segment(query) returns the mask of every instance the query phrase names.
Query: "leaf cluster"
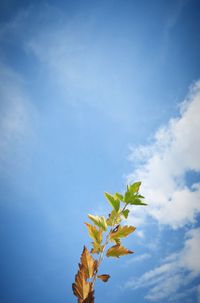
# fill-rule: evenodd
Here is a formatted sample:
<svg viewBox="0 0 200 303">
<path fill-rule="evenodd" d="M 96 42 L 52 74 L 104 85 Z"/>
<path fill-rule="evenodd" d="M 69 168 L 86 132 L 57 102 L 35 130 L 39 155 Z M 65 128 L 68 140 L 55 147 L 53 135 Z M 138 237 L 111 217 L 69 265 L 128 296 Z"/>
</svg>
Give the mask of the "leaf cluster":
<svg viewBox="0 0 200 303">
<path fill-rule="evenodd" d="M 142 205 L 147 205 L 144 201 L 144 197 L 138 193 L 141 185 L 141 182 L 136 182 L 127 186 L 126 193 L 122 194 L 117 192 L 113 195 L 105 191 L 105 196 L 109 203 L 112 209 L 107 218 L 100 216 L 88 214 L 88 217 L 93 223 L 85 223 L 87 227 L 89 236 L 92 240 L 92 247 L 90 253 L 85 246 L 82 253 L 78 271 L 75 277 L 75 281 L 72 285 L 74 294 L 78 299 L 78 303 L 94 303 L 94 285 L 97 278 L 104 282 L 107 282 L 111 275 L 105 274 L 98 275 L 99 268 L 104 256 L 118 258 L 125 255 L 131 254 L 134 252 L 122 246 L 121 241 L 135 231 L 136 227 L 125 225 L 121 225 L 122 221 L 128 218 L 130 210 L 127 206 L 133 205 L 137 206 Z M 98 260 L 94 259 L 92 255 L 96 254 L 99 255 Z M 106 246 L 111 245 L 109 248 Z"/>
</svg>

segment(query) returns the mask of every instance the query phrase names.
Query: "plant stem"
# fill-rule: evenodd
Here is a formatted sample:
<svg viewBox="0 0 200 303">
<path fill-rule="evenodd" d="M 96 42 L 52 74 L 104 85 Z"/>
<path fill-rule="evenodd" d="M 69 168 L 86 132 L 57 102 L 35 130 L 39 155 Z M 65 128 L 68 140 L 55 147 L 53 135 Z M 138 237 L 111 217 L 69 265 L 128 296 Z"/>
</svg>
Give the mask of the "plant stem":
<svg viewBox="0 0 200 303">
<path fill-rule="evenodd" d="M 109 233 L 106 238 L 105 245 L 104 243 L 103 248 L 101 252 L 99 257 L 98 262 L 97 268 L 92 281 L 92 288 L 94 291 L 94 285 L 97 278 L 97 273 L 98 275 L 99 268 L 103 260 L 104 256 L 104 252 L 106 247 L 110 241 L 110 236 L 109 236 L 112 230 L 114 230 L 117 224 L 115 224 L 115 226 L 111 229 L 110 229 Z M 123 208 L 120 213 L 124 213 L 123 212 L 126 208 L 128 206 L 127 202 Z"/>
<path fill-rule="evenodd" d="M 103 260 L 104 254 L 105 249 L 110 240 L 109 233 L 110 235 L 110 231 L 106 238 L 105 245 L 104 243 L 103 248 L 100 254 L 97 267 L 96 271 L 93 278 L 92 285 L 92 289 L 94 289 L 94 285 L 97 278 L 98 271 L 101 264 Z"/>
<path fill-rule="evenodd" d="M 128 205 L 128 203 L 126 203 L 121 212 L 122 214 L 123 212 L 126 208 Z"/>
</svg>

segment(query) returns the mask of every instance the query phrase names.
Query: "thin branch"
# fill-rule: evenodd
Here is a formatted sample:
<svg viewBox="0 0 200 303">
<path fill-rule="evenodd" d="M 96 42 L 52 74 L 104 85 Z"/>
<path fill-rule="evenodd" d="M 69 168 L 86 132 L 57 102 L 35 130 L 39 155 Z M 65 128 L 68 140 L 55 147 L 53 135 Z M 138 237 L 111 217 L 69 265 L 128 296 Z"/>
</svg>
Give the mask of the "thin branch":
<svg viewBox="0 0 200 303">
<path fill-rule="evenodd" d="M 109 244 L 110 240 L 110 234 L 115 228 L 117 224 L 116 223 L 114 227 L 110 229 L 109 233 L 106 238 L 105 245 L 104 243 L 103 248 L 101 252 L 99 257 L 98 262 L 97 268 L 92 281 L 92 289 L 94 289 L 94 285 L 96 281 L 98 272 L 99 270 L 99 268 L 102 262 L 104 257 L 104 253 L 107 245 Z M 123 208 L 120 213 L 124 213 L 123 212 L 126 208 L 128 206 L 127 202 Z"/>
</svg>

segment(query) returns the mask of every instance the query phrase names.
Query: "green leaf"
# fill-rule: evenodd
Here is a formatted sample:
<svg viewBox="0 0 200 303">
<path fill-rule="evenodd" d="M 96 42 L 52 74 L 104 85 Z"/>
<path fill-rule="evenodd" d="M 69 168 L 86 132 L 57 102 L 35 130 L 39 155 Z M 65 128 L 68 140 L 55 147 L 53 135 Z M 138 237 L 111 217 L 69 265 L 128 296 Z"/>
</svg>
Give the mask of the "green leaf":
<svg viewBox="0 0 200 303">
<path fill-rule="evenodd" d="M 122 214 L 126 220 L 128 217 L 128 215 L 130 211 L 127 209 L 123 211 Z"/>
<path fill-rule="evenodd" d="M 110 232 L 110 240 L 112 241 L 116 241 L 117 239 L 117 242 L 119 238 L 123 238 L 127 237 L 130 234 L 136 230 L 137 229 L 133 226 L 124 226 L 118 225 L 114 230 Z"/>
<path fill-rule="evenodd" d="M 134 197 L 133 197 L 132 201 L 129 202 L 130 205 L 148 205 L 145 203 L 140 199 L 136 196 Z"/>
<path fill-rule="evenodd" d="M 140 180 L 139 182 L 136 182 L 128 186 L 129 191 L 132 193 L 138 193 L 139 190 L 141 185 L 141 184 Z"/>
<path fill-rule="evenodd" d="M 132 198 L 132 195 L 130 191 L 126 191 L 125 193 L 124 200 L 125 203 L 129 204 Z"/>
<path fill-rule="evenodd" d="M 125 194 L 124 198 L 124 202 L 131 205 L 148 205 L 141 200 L 141 199 L 145 198 L 144 197 L 140 195 L 139 195 L 136 193 L 130 192 L 132 191 L 127 190 L 127 192 Z"/>
<path fill-rule="evenodd" d="M 119 258 L 121 256 L 129 254 L 132 254 L 133 252 L 127 249 L 119 244 L 118 244 L 116 245 L 115 245 L 109 248 L 106 254 L 107 257 L 114 257 Z"/>
<path fill-rule="evenodd" d="M 93 221 L 95 225 L 99 226 L 101 228 L 105 231 L 107 230 L 107 225 L 106 220 L 104 216 L 98 217 L 100 216 L 96 216 L 89 214 L 88 213 L 88 218 Z"/>
<path fill-rule="evenodd" d="M 114 196 L 115 197 L 119 199 L 121 201 L 123 201 L 124 198 L 123 195 L 117 192 L 116 192 Z"/>
<path fill-rule="evenodd" d="M 145 197 L 139 194 L 137 194 L 137 197 L 140 198 L 144 199 Z"/>
<path fill-rule="evenodd" d="M 118 212 L 120 207 L 120 200 L 116 197 L 115 197 L 112 195 L 106 192 L 105 191 L 105 196 L 109 202 L 111 206 L 115 209 L 116 212 Z"/>
</svg>

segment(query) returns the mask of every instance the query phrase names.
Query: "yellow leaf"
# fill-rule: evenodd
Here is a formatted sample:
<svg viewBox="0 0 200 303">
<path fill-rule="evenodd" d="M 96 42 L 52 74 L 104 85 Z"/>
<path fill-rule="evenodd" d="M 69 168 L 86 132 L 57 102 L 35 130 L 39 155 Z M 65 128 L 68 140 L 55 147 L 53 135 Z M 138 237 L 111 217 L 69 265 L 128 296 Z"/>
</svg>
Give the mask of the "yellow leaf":
<svg viewBox="0 0 200 303">
<path fill-rule="evenodd" d="M 132 254 L 133 252 L 127 249 L 119 244 L 118 244 L 116 245 L 115 245 L 109 248 L 106 254 L 107 257 L 114 257 L 119 258 L 121 256 L 129 254 Z"/>
<path fill-rule="evenodd" d="M 111 210 L 113 211 L 109 214 L 109 218 L 107 220 L 107 225 L 112 226 L 116 225 L 116 224 L 120 223 L 121 219 L 120 216 L 119 212 L 118 214 L 115 210 Z"/>
<path fill-rule="evenodd" d="M 88 218 L 94 222 L 94 224 L 101 228 L 105 231 L 107 230 L 107 225 L 106 220 L 104 216 L 98 217 L 100 216 L 96 216 L 89 214 L 88 213 Z"/>
<path fill-rule="evenodd" d="M 92 225 L 88 223 L 85 223 L 88 229 L 89 236 L 95 241 L 93 242 L 95 242 L 99 244 L 102 242 L 102 232 L 103 232 L 101 228 L 98 229 L 97 227 Z"/>
<path fill-rule="evenodd" d="M 100 279 L 104 282 L 107 282 L 110 277 L 110 275 L 106 274 L 101 274 L 103 275 L 99 275 L 96 277 Z"/>
<path fill-rule="evenodd" d="M 103 251 L 104 245 L 101 245 L 95 242 L 92 242 L 93 248 L 91 249 L 91 253 L 94 254 L 98 254 Z"/>
<path fill-rule="evenodd" d="M 86 279 L 88 278 L 92 278 L 97 268 L 97 261 L 93 259 L 93 258 L 86 247 L 84 245 L 84 247 L 81 257 L 81 265 L 82 265 L 85 272 L 86 278 Z"/>
<path fill-rule="evenodd" d="M 136 230 L 136 228 L 132 226 L 122 226 L 118 225 L 117 228 L 112 231 L 111 230 L 110 236 L 110 240 L 112 241 L 116 241 L 117 239 L 126 237 L 130 234 Z"/>
</svg>

